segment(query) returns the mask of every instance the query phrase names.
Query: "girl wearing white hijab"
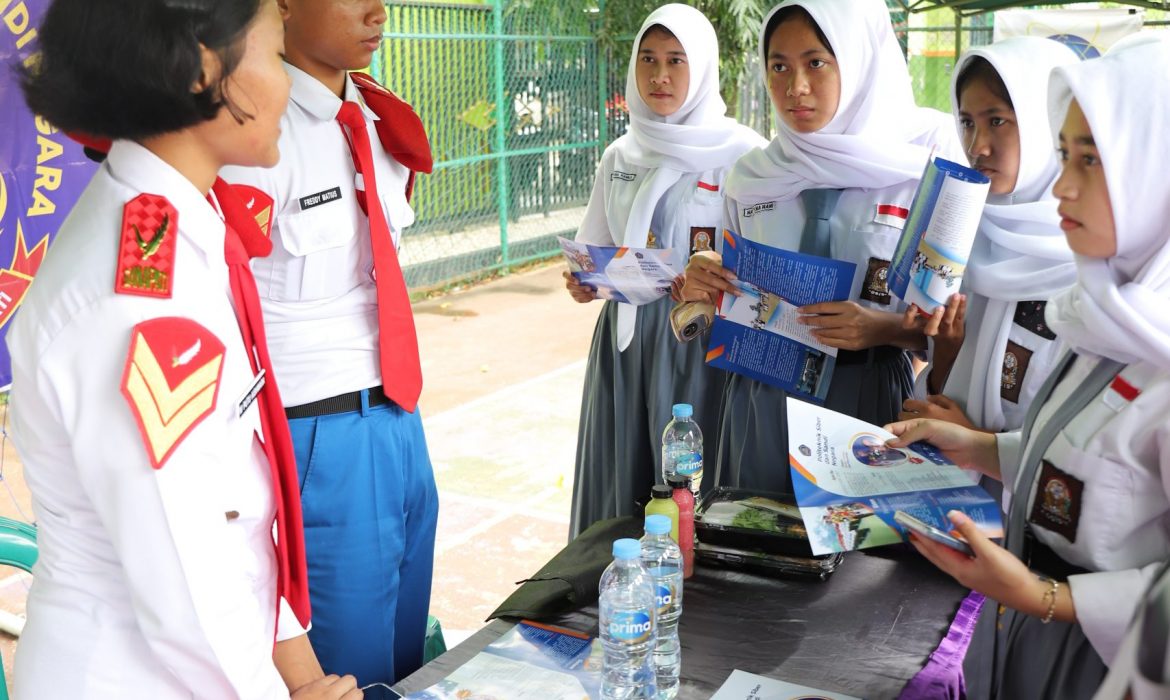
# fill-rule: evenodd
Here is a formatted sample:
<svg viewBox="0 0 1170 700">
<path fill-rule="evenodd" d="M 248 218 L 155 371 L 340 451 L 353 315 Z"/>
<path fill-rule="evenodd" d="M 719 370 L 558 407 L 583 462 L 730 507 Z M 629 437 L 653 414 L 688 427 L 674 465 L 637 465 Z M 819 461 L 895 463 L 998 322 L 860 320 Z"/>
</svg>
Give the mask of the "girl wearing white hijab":
<svg viewBox="0 0 1170 700">
<path fill-rule="evenodd" d="M 939 112 L 915 106 L 907 65 L 895 38 L 883 0 L 789 0 L 778 5 L 765 21 L 760 43 L 768 88 L 778 115 L 779 134 L 771 143 L 744 156 L 728 176 L 725 227 L 748 239 L 776 247 L 854 262 L 857 266 L 849 301 L 814 305 L 801 309 L 822 342 L 840 348 L 826 406 L 878 424 L 893 420 L 913 388 L 912 366 L 905 350 L 926 348 L 922 332 L 902 329 L 899 304 L 885 284 L 889 265 L 930 151 L 953 160 L 960 153 L 951 120 Z M 733 373 L 723 393 L 716 484 L 775 491 L 792 489 L 787 463 L 786 392 Z M 688 269 L 684 298 L 710 300 L 717 292 L 737 293 L 716 254 L 693 257 Z M 828 220 L 827 236 L 815 221 Z"/>
<path fill-rule="evenodd" d="M 1006 548 L 990 542 L 967 518 L 953 512 L 950 519 L 975 550 L 973 558 L 915 537 L 917 549 L 957 580 L 1002 604 L 985 606 L 968 657 L 991 657 L 991 696 L 1006 698 L 1089 698 L 1116 656 L 1129 621 L 1161 563 L 1170 556 L 1170 300 L 1170 181 L 1163 176 L 1164 163 L 1150 154 L 1170 153 L 1170 139 L 1164 130 L 1148 128 L 1170 121 L 1170 81 L 1148 79 L 1170 70 L 1170 44 L 1154 42 L 1054 70 L 1050 90 L 1050 115 L 1065 165 L 1054 187 L 1065 236 L 1076 256 L 1077 284 L 1050 299 L 1045 320 L 1068 350 L 1034 400 L 1020 432 L 987 434 L 942 421 L 917 419 L 889 426 L 899 437 L 892 446 L 928 439 L 961 465 L 1000 479 L 1015 494 L 1008 517 Z M 971 682 L 985 675 L 968 672 Z"/>
<path fill-rule="evenodd" d="M 953 110 L 971 165 L 991 178 L 991 190 L 965 277 L 967 338 L 958 337 L 963 347 L 947 350 L 937 339 L 932 348 L 933 366 L 919 375 L 920 392 L 932 394 L 927 401 L 907 400 L 902 418 L 931 417 L 995 432 L 1018 429 L 1031 402 L 1060 356 L 1061 348 L 1043 318 L 1047 299 L 1075 283 L 1077 267 L 1059 224 L 1056 197 L 1050 192 L 1061 167 L 1051 143 L 1046 101 L 1049 75 L 1054 68 L 1078 62 L 1077 54 L 1059 42 L 1037 37 L 1018 37 L 967 52 L 959 63 L 951 89 Z M 965 320 L 960 316 L 953 321 L 961 328 Z"/>
<path fill-rule="evenodd" d="M 718 45 L 714 28 L 700 11 L 678 3 L 662 6 L 648 16 L 635 40 L 627 75 L 626 96 L 630 117 L 629 131 L 606 149 L 598 169 L 593 192 L 576 241 L 593 244 L 672 249 L 681 268 L 692 252 L 713 246 L 722 219 L 724 174 L 745 151 L 766 142 L 757 133 L 725 116 L 726 106 L 719 94 Z M 674 403 L 691 403 L 698 423 L 713 443 L 723 373 L 706 367 L 701 343 L 680 344 L 674 339 L 669 323 L 670 297 L 639 307 L 607 301 L 597 324 L 589 356 L 578 439 L 570 538 L 598 520 L 636 512 L 656 482 L 661 483 L 660 440 Z M 588 303 L 597 295 L 566 273 L 566 286 L 575 300 Z"/>
</svg>

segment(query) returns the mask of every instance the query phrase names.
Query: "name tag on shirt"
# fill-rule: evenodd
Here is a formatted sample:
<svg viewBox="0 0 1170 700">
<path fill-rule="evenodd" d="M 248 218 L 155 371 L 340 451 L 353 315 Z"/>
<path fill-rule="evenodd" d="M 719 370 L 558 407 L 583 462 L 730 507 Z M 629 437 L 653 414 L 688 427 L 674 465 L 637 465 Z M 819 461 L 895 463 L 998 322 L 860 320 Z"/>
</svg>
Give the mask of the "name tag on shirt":
<svg viewBox="0 0 1170 700">
<path fill-rule="evenodd" d="M 334 187 L 327 190 L 300 198 L 299 203 L 301 211 L 303 211 L 335 201 L 340 200 L 342 195 L 340 187 Z"/>
<path fill-rule="evenodd" d="M 775 202 L 773 201 L 756 204 L 750 207 L 745 207 L 742 212 L 743 218 L 749 218 L 761 212 L 772 211 L 775 207 Z"/>
<path fill-rule="evenodd" d="M 242 418 L 255 401 L 265 384 L 265 380 L 266 370 L 261 369 L 249 388 L 237 403 L 238 409 L 238 417 Z"/>
</svg>

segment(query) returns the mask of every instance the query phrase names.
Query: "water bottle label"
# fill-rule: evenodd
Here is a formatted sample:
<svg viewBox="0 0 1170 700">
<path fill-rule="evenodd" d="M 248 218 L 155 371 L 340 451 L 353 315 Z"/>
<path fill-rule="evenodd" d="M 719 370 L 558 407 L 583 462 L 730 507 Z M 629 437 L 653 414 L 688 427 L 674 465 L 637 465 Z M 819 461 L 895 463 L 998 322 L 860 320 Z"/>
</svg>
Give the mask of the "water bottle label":
<svg viewBox="0 0 1170 700">
<path fill-rule="evenodd" d="M 702 471 L 703 467 L 703 461 L 700 455 L 693 453 L 685 453 L 677 457 L 675 463 L 677 474 L 690 477 Z"/>
<path fill-rule="evenodd" d="M 655 600 L 659 615 L 667 614 L 674 601 L 676 593 L 675 586 L 659 582 L 656 586 Z"/>
<path fill-rule="evenodd" d="M 615 612 L 609 622 L 609 633 L 611 637 L 629 644 L 636 644 L 648 641 L 652 635 L 653 625 L 649 611 L 641 610 L 637 611 L 623 611 Z"/>
</svg>

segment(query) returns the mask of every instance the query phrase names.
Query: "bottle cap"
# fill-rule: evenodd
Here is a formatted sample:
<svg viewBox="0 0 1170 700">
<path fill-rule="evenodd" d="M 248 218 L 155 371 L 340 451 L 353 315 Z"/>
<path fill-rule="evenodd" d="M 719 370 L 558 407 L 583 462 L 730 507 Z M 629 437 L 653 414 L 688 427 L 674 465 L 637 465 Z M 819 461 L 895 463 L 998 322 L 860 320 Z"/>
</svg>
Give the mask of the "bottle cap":
<svg viewBox="0 0 1170 700">
<path fill-rule="evenodd" d="M 654 535 L 661 535 L 669 533 L 672 528 L 672 523 L 669 517 L 659 514 L 646 516 L 644 528 L 645 532 Z"/>
<path fill-rule="evenodd" d="M 664 485 L 656 485 L 652 487 L 652 498 L 656 498 L 671 499 L 673 496 L 673 491 L 671 487 Z"/>
<path fill-rule="evenodd" d="M 674 418 L 690 418 L 693 414 L 693 409 L 692 405 L 684 403 L 674 404 L 672 408 L 672 414 Z"/>
<path fill-rule="evenodd" d="M 615 559 L 621 559 L 626 560 L 639 558 L 641 554 L 641 545 L 638 540 L 629 538 L 614 540 L 612 552 Z"/>
<path fill-rule="evenodd" d="M 672 489 L 690 489 L 692 480 L 690 477 L 683 475 L 672 475 L 666 479 L 667 485 Z"/>
</svg>

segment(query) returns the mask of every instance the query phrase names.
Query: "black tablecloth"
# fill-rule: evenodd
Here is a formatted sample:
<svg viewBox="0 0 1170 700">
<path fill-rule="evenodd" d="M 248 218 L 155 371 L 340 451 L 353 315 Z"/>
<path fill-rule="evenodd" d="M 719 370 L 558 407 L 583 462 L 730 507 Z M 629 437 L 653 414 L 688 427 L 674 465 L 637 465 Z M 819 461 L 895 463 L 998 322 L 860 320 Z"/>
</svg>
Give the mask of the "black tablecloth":
<svg viewBox="0 0 1170 700">
<path fill-rule="evenodd" d="M 700 565 L 694 577 L 686 581 L 680 630 L 683 652 L 680 700 L 708 699 L 735 669 L 865 698 L 894 698 L 921 667 L 947 631 L 951 619 L 967 591 L 911 550 L 897 546 L 849 554 L 827 582 L 774 579 Z M 497 620 L 394 687 L 404 695 L 433 685 L 508 630 L 512 623 Z M 544 621 L 597 635 L 597 608 L 594 604 L 578 612 Z"/>
</svg>

